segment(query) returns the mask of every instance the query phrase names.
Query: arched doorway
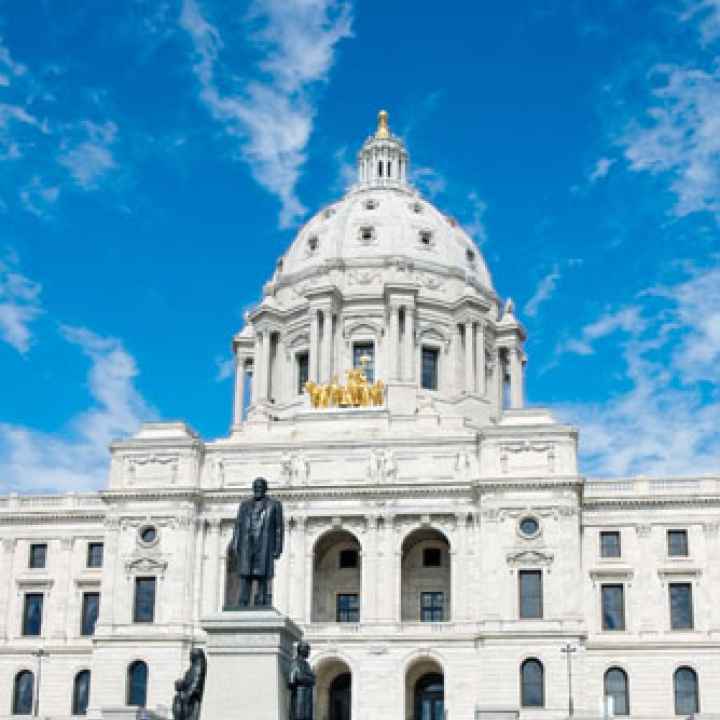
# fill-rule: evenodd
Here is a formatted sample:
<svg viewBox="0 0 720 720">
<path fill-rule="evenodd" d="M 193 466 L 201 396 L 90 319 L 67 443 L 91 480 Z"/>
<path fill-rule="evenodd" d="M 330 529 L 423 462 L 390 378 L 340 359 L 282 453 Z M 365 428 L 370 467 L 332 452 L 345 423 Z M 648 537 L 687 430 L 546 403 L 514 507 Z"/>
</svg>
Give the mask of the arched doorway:
<svg viewBox="0 0 720 720">
<path fill-rule="evenodd" d="M 445 622 L 451 619 L 450 591 L 451 587 L 450 545 L 446 537 L 440 532 L 431 528 L 421 528 L 410 533 L 404 540 L 402 546 L 401 573 L 401 621 L 406 622 Z"/>
<path fill-rule="evenodd" d="M 360 621 L 361 585 L 361 547 L 357 538 L 350 532 L 343 530 L 333 530 L 319 537 L 315 545 L 313 556 L 313 589 L 312 622 L 343 622 L 356 623 Z"/>
<path fill-rule="evenodd" d="M 351 720 L 352 714 L 352 677 L 351 670 L 345 662 L 336 658 L 322 660 L 316 669 L 316 720 Z"/>
<path fill-rule="evenodd" d="M 412 662 L 407 670 L 405 678 L 405 720 L 444 720 L 445 712 L 444 687 L 444 671 L 439 662 L 430 657 L 421 657 Z"/>
<path fill-rule="evenodd" d="M 414 694 L 414 720 L 444 720 L 444 679 L 442 674 L 436 673 L 427 673 L 416 682 Z"/>
</svg>

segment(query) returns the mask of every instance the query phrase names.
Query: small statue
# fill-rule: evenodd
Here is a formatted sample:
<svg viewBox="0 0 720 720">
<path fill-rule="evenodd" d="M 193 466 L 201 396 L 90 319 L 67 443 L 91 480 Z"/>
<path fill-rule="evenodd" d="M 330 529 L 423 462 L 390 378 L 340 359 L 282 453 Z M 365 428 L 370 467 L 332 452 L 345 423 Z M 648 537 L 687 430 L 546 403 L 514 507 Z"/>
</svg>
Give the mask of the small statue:
<svg viewBox="0 0 720 720">
<path fill-rule="evenodd" d="M 253 603 L 255 607 L 271 607 L 271 596 L 269 586 L 274 575 L 274 563 L 280 556 L 283 550 L 284 528 L 282 505 L 279 501 L 267 495 L 267 481 L 263 478 L 256 478 L 253 483 L 253 497 L 244 500 L 240 503 L 229 550 L 230 567 L 239 578 L 239 595 L 237 606 L 245 608 L 250 605 L 251 584 L 256 583 L 256 589 Z"/>
<path fill-rule="evenodd" d="M 176 693 L 173 701 L 172 710 L 174 720 L 199 720 L 205 682 L 207 663 L 204 651 L 199 648 L 193 648 L 190 653 L 190 666 L 183 676 L 175 682 Z"/>
<path fill-rule="evenodd" d="M 297 643 L 296 656 L 292 662 L 289 675 L 289 686 L 291 694 L 289 720 L 313 720 L 314 716 L 313 699 L 313 693 L 316 677 L 308 661 L 310 646 L 305 640 Z"/>
</svg>

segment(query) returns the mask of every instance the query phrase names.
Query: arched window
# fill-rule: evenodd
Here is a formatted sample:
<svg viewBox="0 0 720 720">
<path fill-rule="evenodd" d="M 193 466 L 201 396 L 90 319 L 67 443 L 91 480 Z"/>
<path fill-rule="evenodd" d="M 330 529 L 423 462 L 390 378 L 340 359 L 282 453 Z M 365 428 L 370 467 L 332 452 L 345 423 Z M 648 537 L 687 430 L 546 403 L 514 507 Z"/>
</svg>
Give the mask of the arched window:
<svg viewBox="0 0 720 720">
<path fill-rule="evenodd" d="M 72 715 L 86 715 L 89 702 L 90 684 L 90 670 L 84 670 L 77 673 L 74 680 L 72 704 Z"/>
<path fill-rule="evenodd" d="M 127 700 L 127 705 L 145 707 L 147 698 L 147 690 L 148 668 L 145 662 L 139 660 L 131 663 L 128 669 Z"/>
<path fill-rule="evenodd" d="M 31 715 L 33 711 L 34 689 L 34 674 L 26 669 L 17 673 L 15 677 L 12 709 L 13 715 Z"/>
<path fill-rule="evenodd" d="M 442 720 L 444 717 L 444 678 L 442 674 L 436 673 L 428 673 L 420 678 L 417 682 L 415 688 L 415 711 L 414 720 Z"/>
<path fill-rule="evenodd" d="M 613 702 L 612 714 L 619 716 L 625 716 L 630 714 L 629 709 L 629 699 L 627 674 L 620 668 L 614 667 L 607 670 L 604 681 L 604 690 L 606 698 L 612 698 Z"/>
<path fill-rule="evenodd" d="M 544 707 L 544 671 L 542 663 L 536 659 L 528 659 L 523 662 L 521 666 L 521 705 L 524 707 Z"/>
<path fill-rule="evenodd" d="M 675 715 L 687 715 L 699 712 L 699 704 L 698 681 L 696 672 L 692 668 L 686 667 L 682 667 L 677 669 L 674 675 L 674 688 L 675 710 Z"/>
</svg>

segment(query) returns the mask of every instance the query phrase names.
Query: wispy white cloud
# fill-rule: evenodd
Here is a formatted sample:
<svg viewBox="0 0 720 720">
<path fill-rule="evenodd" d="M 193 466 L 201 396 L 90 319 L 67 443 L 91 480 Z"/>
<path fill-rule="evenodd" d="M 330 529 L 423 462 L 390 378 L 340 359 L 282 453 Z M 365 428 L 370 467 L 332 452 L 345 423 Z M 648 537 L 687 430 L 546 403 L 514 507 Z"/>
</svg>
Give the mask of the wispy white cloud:
<svg viewBox="0 0 720 720">
<path fill-rule="evenodd" d="M 297 196 L 296 189 L 306 157 L 305 150 L 312 131 L 316 108 L 312 92 L 316 85 L 326 81 L 333 64 L 337 42 L 351 35 L 351 14 L 349 4 L 338 0 L 256 0 L 252 5 L 248 19 L 256 29 L 250 34 L 250 42 L 263 55 L 256 68 L 258 77 L 239 79 L 228 71 L 221 59 L 224 42 L 220 30 L 206 18 L 197 0 L 183 0 L 180 25 L 192 38 L 195 58 L 194 71 L 200 86 L 200 98 L 211 114 L 223 127 L 226 134 L 237 142 L 241 156 L 249 165 L 256 181 L 281 200 L 280 227 L 290 227 L 306 210 Z"/>
<path fill-rule="evenodd" d="M 697 22 L 701 39 L 704 45 L 708 45 L 720 38 L 720 0 L 691 0 L 688 4 L 685 12 L 681 14 L 682 21 L 692 21 Z"/>
<path fill-rule="evenodd" d="M 591 183 L 597 182 L 599 180 L 604 178 L 608 175 L 611 168 L 616 161 L 614 159 L 606 157 L 600 157 L 597 161 L 593 169 L 590 173 L 588 177 Z"/>
<path fill-rule="evenodd" d="M 417 167 L 411 166 L 410 177 L 411 184 L 416 185 L 419 190 L 430 198 L 435 198 L 446 190 L 447 184 L 446 178 L 438 171 L 429 167 Z"/>
<path fill-rule="evenodd" d="M 230 378 L 235 374 L 235 361 L 233 358 L 217 357 L 215 358 L 216 370 L 216 374 L 215 378 L 216 382 L 221 382 Z"/>
<path fill-rule="evenodd" d="M 29 212 L 41 218 L 45 218 L 49 216 L 49 210 L 58 200 L 60 193 L 60 189 L 59 185 L 48 185 L 44 184 L 39 176 L 34 176 L 30 182 L 18 192 L 22 206 Z"/>
<path fill-rule="evenodd" d="M 560 413 L 581 427 L 580 448 L 587 472 L 602 476 L 640 474 L 654 475 L 717 472 L 720 465 L 720 395 L 718 386 L 717 363 L 720 358 L 720 264 L 701 269 L 691 268 L 687 277 L 676 285 L 651 288 L 640 296 L 637 304 L 605 315 L 584 329 L 581 342 L 582 354 L 593 353 L 593 341 L 612 336 L 623 359 L 630 388 L 617 394 L 604 403 L 572 404 L 559 409 Z"/>
<path fill-rule="evenodd" d="M 628 306 L 617 311 L 604 313 L 599 319 L 583 327 L 579 337 L 566 340 L 558 349 L 558 353 L 567 352 L 582 355 L 592 355 L 595 351 L 594 343 L 619 331 L 632 334 L 643 330 L 645 325 L 640 308 L 636 306 Z"/>
<path fill-rule="evenodd" d="M 41 291 L 41 285 L 22 274 L 18 271 L 16 258 L 12 256 L 0 262 L 0 337 L 22 355 L 29 351 L 33 337 L 31 325 L 43 311 L 40 299 Z"/>
<path fill-rule="evenodd" d="M 560 269 L 559 264 L 555 264 L 552 270 L 543 277 L 538 284 L 533 294 L 524 306 L 523 310 L 524 314 L 530 317 L 535 317 L 541 305 L 546 301 L 551 298 L 555 291 L 558 282 L 562 276 Z"/>
<path fill-rule="evenodd" d="M 116 124 L 110 120 L 100 124 L 89 120 L 82 120 L 74 127 L 66 129 L 69 134 L 63 141 L 59 161 L 69 172 L 77 185 L 86 190 L 95 188 L 102 177 L 116 166 L 111 147 L 115 143 L 118 129 Z M 80 140 L 75 139 L 72 135 L 80 134 Z"/>
<path fill-rule="evenodd" d="M 487 232 L 484 220 L 484 216 L 487 209 L 487 205 L 478 195 L 475 191 L 470 191 L 466 198 L 466 204 L 464 208 L 462 216 L 464 229 L 473 239 L 477 245 L 482 245 L 487 239 Z"/>
<path fill-rule="evenodd" d="M 10 490 L 28 492 L 82 490 L 96 489 L 106 485 L 109 458 L 108 445 L 113 439 L 133 433 L 142 421 L 155 417 L 155 413 L 136 389 L 134 382 L 138 372 L 134 359 L 117 339 L 100 336 L 85 328 L 65 326 L 60 329 L 64 338 L 78 347 L 91 363 L 88 375 L 88 388 L 93 401 L 91 406 L 71 419 L 63 434 L 52 434 L 13 424 L 0 424 L 0 486 L 5 492 Z"/>
</svg>

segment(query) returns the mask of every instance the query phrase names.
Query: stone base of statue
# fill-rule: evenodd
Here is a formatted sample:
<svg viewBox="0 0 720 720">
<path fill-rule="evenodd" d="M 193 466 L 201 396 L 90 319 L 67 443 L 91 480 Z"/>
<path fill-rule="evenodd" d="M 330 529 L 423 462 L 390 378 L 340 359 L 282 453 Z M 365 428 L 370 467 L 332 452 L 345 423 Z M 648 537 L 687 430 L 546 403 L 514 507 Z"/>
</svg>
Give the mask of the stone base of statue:
<svg viewBox="0 0 720 720">
<path fill-rule="evenodd" d="M 302 637 L 302 631 L 286 616 L 271 608 L 227 610 L 202 619 L 202 626 L 207 634 L 207 673 L 201 715 L 201 720 L 231 720 L 235 718 L 246 718 L 254 720 L 287 720 L 289 704 L 288 675 L 295 645 Z"/>
</svg>

